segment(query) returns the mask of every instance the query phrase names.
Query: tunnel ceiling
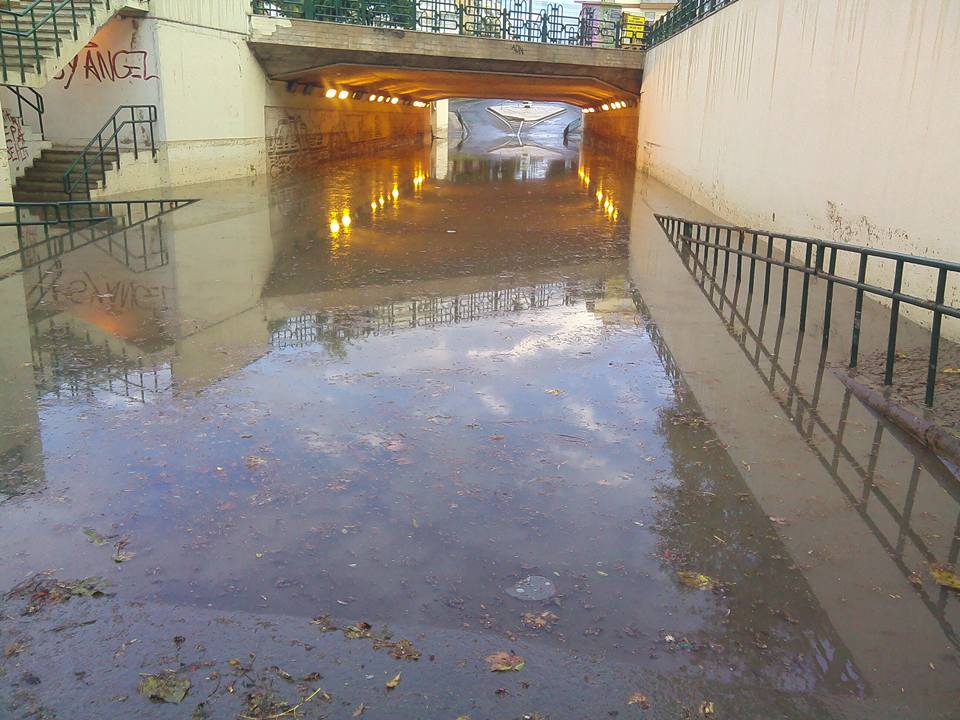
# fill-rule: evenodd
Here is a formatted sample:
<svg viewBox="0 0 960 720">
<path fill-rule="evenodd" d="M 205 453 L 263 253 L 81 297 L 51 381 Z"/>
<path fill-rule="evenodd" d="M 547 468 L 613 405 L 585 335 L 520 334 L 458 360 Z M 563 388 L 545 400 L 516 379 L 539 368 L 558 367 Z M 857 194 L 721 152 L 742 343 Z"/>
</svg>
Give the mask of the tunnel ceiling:
<svg viewBox="0 0 960 720">
<path fill-rule="evenodd" d="M 564 102 L 583 107 L 629 97 L 631 93 L 592 77 L 555 75 L 551 76 L 535 76 L 503 72 L 456 70 L 432 70 L 352 64 L 335 64 L 279 74 L 272 79 L 313 84 L 319 87 L 336 87 L 350 90 L 389 95 L 404 96 L 425 101 L 456 97 L 553 101 Z"/>
</svg>

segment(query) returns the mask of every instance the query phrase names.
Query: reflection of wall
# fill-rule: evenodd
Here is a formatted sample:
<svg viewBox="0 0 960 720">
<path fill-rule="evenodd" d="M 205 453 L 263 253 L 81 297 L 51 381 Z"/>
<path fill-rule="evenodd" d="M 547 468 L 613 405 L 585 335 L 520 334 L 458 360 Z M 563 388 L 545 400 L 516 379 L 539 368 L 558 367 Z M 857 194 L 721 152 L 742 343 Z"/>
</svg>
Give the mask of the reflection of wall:
<svg viewBox="0 0 960 720">
<path fill-rule="evenodd" d="M 313 165 L 330 159 L 373 154 L 386 150 L 424 144 L 430 134 L 430 115 L 426 110 L 353 100 L 343 101 L 326 99 L 311 108 L 266 107 L 266 139 L 269 169 L 271 176 L 278 176 L 300 167 Z"/>
<path fill-rule="evenodd" d="M 35 389 L 29 327 L 24 298 L 24 277 L 16 273 L 0 281 L 0 343 L 0 403 L 0 498 L 7 494 L 23 491 L 42 477 L 42 450 Z"/>
</svg>

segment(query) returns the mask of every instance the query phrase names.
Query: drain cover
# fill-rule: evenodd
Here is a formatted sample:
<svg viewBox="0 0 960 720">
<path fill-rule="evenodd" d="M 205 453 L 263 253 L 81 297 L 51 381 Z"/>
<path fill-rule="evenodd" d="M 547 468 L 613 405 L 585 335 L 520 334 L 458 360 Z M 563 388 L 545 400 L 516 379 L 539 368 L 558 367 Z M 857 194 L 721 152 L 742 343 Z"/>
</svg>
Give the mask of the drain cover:
<svg viewBox="0 0 960 720">
<path fill-rule="evenodd" d="M 527 601 L 539 601 L 547 599 L 553 596 L 556 591 L 554 584 L 547 578 L 540 576 L 530 576 L 512 586 L 505 589 L 507 594 L 517 599 Z"/>
</svg>

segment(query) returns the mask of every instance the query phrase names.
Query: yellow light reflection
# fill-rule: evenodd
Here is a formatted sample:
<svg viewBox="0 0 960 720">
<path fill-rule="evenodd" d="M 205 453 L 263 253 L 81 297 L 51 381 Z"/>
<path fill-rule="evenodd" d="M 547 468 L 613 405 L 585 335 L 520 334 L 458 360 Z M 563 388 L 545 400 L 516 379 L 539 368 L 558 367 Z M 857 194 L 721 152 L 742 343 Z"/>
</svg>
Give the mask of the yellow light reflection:
<svg viewBox="0 0 960 720">
<path fill-rule="evenodd" d="M 337 220 L 332 220 L 329 227 L 332 234 L 336 234 L 340 232 L 341 226 Z"/>
<path fill-rule="evenodd" d="M 391 195 L 394 200 L 398 199 L 400 193 L 398 187 L 395 186 L 392 191 Z"/>
<path fill-rule="evenodd" d="M 345 210 L 342 216 L 341 221 L 344 228 L 349 228 L 352 223 L 352 219 L 348 211 Z"/>
</svg>

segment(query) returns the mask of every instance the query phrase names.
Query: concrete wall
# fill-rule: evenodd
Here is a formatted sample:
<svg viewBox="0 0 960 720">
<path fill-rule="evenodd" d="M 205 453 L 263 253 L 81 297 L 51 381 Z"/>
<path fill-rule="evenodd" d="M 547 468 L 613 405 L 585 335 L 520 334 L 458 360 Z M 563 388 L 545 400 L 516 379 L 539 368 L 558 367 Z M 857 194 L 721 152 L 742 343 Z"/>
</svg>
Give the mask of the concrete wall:
<svg viewBox="0 0 960 720">
<path fill-rule="evenodd" d="M 300 156 L 297 161 L 315 162 L 337 154 L 342 156 L 421 142 L 429 131 L 429 112 L 406 107 L 371 106 L 365 102 L 328 100 L 321 94 L 288 93 L 285 83 L 271 82 L 248 46 L 249 2 L 245 0 L 211 0 L 200 3 L 185 3 L 180 0 L 154 0 L 147 18 L 115 18 L 99 31 L 90 45 L 42 91 L 47 107 L 47 138 L 58 144 L 86 144 L 121 104 L 156 104 L 160 114 L 155 136 L 160 148 L 157 162 L 123 163 L 120 174 L 109 173 L 105 195 L 138 191 L 162 185 L 183 185 L 269 173 L 267 147 L 292 127 L 305 129 L 292 139 L 304 141 L 293 148 L 288 141 L 283 152 Z M 133 136 L 124 132 L 123 144 L 129 148 Z M 139 141 L 146 142 L 147 128 L 141 127 Z"/>
<path fill-rule="evenodd" d="M 636 154 L 638 142 L 638 108 L 634 106 L 615 110 L 583 114 L 583 128 L 585 142 L 589 142 L 601 148 L 608 148 L 619 154 Z"/>
<path fill-rule="evenodd" d="M 949 0 L 912 0 L 908 2 L 866 2 L 862 0 L 740 0 L 652 50 L 647 56 L 640 117 L 640 164 L 651 174 L 733 223 L 956 260 L 960 257 L 960 203 L 956 202 L 956 175 L 960 162 L 960 92 L 960 3 Z M 933 274 L 920 274 L 906 279 L 912 290 L 930 292 Z M 960 300 L 960 289 L 953 287 L 954 300 Z M 889 267 L 881 271 L 889 283 Z"/>
</svg>

